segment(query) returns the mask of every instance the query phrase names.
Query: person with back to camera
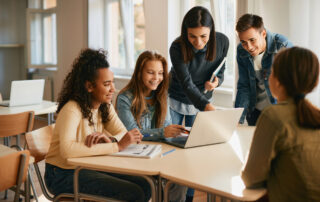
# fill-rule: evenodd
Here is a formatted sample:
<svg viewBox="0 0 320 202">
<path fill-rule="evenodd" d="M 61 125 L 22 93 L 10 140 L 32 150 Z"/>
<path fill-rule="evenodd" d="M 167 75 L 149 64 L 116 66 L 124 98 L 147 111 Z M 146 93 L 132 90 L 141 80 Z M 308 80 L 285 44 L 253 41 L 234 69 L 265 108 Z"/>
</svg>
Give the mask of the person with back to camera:
<svg viewBox="0 0 320 202">
<path fill-rule="evenodd" d="M 85 49 L 81 51 L 79 57 L 74 60 L 73 68 L 64 81 L 63 88 L 59 95 L 58 100 L 57 118 L 51 143 L 48 154 L 46 157 L 45 181 L 49 191 L 55 195 L 62 193 L 73 193 L 73 175 L 75 167 L 67 163 L 67 158 L 111 154 L 122 150 L 131 144 L 141 142 L 142 136 L 138 129 L 134 129 L 127 131 L 125 127 L 118 117 L 111 103 L 112 97 L 115 90 L 113 74 L 109 68 L 109 64 L 106 58 L 106 52 L 102 50 Z M 88 194 L 97 195 L 128 201 L 149 201 L 151 194 L 151 188 L 147 181 L 141 177 L 130 176 L 90 170 L 81 170 L 79 174 L 79 192 Z"/>
<path fill-rule="evenodd" d="M 272 33 L 264 28 L 263 19 L 259 16 L 251 14 L 245 14 L 239 18 L 236 26 L 236 30 L 238 34 L 240 42 L 237 48 L 237 58 L 239 77 L 237 84 L 237 91 L 235 103 L 235 107 L 245 108 L 239 123 L 243 125 L 245 118 L 250 126 L 254 126 L 262 110 L 269 105 L 276 103 L 276 100 L 272 96 L 269 88 L 268 79 L 274 55 L 282 48 L 287 47 L 291 47 L 292 43 L 283 35 Z"/>
<path fill-rule="evenodd" d="M 130 130 L 138 127 L 143 136 L 143 140 L 148 141 L 160 141 L 165 139 L 163 138 L 175 137 L 184 132 L 184 127 L 180 125 L 176 125 L 172 124 L 167 103 L 167 96 L 169 77 L 166 59 L 159 54 L 153 51 L 144 51 L 138 58 L 136 64 L 131 80 L 129 82 L 119 93 L 116 104 L 116 108 L 119 117 L 129 131 Z M 187 187 L 175 184 L 169 188 L 169 201 L 184 201 Z"/>
<path fill-rule="evenodd" d="M 247 162 L 242 173 L 242 178 L 245 184 L 249 188 L 253 188 L 266 186 L 268 191 L 268 197 L 271 202 L 314 201 L 320 201 L 320 124 L 320 109 L 312 105 L 304 96 L 309 93 L 316 87 L 319 81 L 319 61 L 316 55 L 308 49 L 297 47 L 293 47 L 279 52 L 275 57 L 269 81 L 270 89 L 273 96 L 278 100 L 278 104 L 270 106 L 264 109 L 258 120 Z"/>
<path fill-rule="evenodd" d="M 172 63 L 171 76 L 169 88 L 169 103 L 172 123 L 181 125 L 185 118 L 185 126 L 190 127 L 192 126 L 197 112 L 214 110 L 215 108 L 211 103 L 213 90 L 222 84 L 224 78 L 225 64 L 221 69 L 213 81 L 209 82 L 212 74 L 218 67 L 227 55 L 229 44 L 228 38 L 223 34 L 215 31 L 215 27 L 213 19 L 209 11 L 205 7 L 198 6 L 190 9 L 184 17 L 181 29 L 181 35 L 171 44 L 170 51 L 170 56 Z M 188 191 L 187 201 L 192 201 L 193 195 L 193 191 Z M 209 92 L 204 93 L 205 89 Z"/>
</svg>

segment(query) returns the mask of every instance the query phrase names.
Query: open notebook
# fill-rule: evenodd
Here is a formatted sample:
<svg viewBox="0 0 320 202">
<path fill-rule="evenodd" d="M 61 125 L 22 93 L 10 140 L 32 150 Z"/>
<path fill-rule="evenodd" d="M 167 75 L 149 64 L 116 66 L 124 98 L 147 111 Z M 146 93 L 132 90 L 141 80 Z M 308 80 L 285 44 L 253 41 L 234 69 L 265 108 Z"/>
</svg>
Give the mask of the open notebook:
<svg viewBox="0 0 320 202">
<path fill-rule="evenodd" d="M 111 154 L 111 155 L 116 156 L 130 157 L 147 158 L 153 158 L 153 157 L 158 155 L 161 154 L 162 148 L 160 144 L 131 144 L 125 149 L 119 152 Z"/>
</svg>

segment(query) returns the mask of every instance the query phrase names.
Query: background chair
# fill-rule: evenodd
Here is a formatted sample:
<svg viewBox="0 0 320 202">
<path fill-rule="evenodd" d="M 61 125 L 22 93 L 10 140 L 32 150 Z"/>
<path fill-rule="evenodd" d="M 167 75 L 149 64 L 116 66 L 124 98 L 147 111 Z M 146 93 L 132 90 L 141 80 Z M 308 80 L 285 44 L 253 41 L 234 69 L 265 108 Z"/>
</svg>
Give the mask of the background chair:
<svg viewBox="0 0 320 202">
<path fill-rule="evenodd" d="M 14 201 L 17 202 L 19 201 L 20 189 L 22 183 L 26 181 L 27 177 L 26 178 L 29 163 L 30 153 L 28 150 L 22 150 L 24 151 L 19 151 L 11 153 L 6 155 L 0 156 L 0 160 L 1 164 L 0 169 L 0 191 L 6 190 L 16 185 Z M 26 194 L 26 200 L 30 195 L 29 191 L 28 190 Z"/>
<path fill-rule="evenodd" d="M 63 193 L 56 196 L 53 196 L 53 195 L 49 193 L 48 189 L 47 189 L 43 178 L 38 164 L 43 160 L 44 160 L 49 150 L 55 124 L 54 124 L 41 128 L 38 129 L 26 134 L 26 140 L 28 148 L 32 156 L 35 158 L 34 165 L 38 180 L 41 187 L 43 193 L 46 198 L 51 201 L 67 200 L 69 198 L 74 198 L 74 194 L 68 193 Z M 84 195 L 83 199 L 98 201 L 104 201 L 115 202 L 119 200 L 117 200 L 105 197 L 96 196 L 90 195 Z"/>
<path fill-rule="evenodd" d="M 17 114 L 0 115 L 0 137 L 4 137 L 4 144 L 8 146 L 10 145 L 10 141 L 9 137 L 15 136 L 17 137 L 16 141 L 16 145 L 20 148 L 18 149 L 21 150 L 20 145 L 20 134 L 24 134 L 32 130 L 34 122 L 34 112 L 32 111 L 26 111 L 28 112 L 16 113 Z M 35 187 L 31 179 L 31 183 L 33 190 L 33 192 L 36 198 L 37 199 Z M 5 200 L 7 197 L 7 190 L 5 193 Z M 29 178 L 32 179 L 30 173 L 28 173 Z"/>
<path fill-rule="evenodd" d="M 8 137 L 15 136 L 17 135 L 17 140 L 16 144 L 20 146 L 20 134 L 24 134 L 32 130 L 34 122 L 34 112 L 32 111 L 26 111 L 28 112 L 16 113 L 17 114 L 0 115 L 0 137 L 6 138 L 5 139 L 5 145 L 9 146 L 9 142 Z"/>
</svg>

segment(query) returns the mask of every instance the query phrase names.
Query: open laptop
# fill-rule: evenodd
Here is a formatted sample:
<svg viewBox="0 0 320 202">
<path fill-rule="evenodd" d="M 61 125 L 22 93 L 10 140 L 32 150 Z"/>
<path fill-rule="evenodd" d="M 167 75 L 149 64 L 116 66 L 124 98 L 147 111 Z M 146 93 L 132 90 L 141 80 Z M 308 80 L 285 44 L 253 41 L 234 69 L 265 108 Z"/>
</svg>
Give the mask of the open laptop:
<svg viewBox="0 0 320 202">
<path fill-rule="evenodd" d="M 43 96 L 45 81 L 44 79 L 39 79 L 37 80 L 22 80 L 12 81 L 11 85 L 10 96 L 10 100 L 6 100 L 2 102 L 0 102 L 0 105 L 5 106 L 11 107 L 16 106 L 35 105 L 40 104 L 43 100 Z"/>
<path fill-rule="evenodd" d="M 243 111 L 243 108 L 234 108 L 230 109 L 226 109 L 211 111 L 198 112 L 195 119 L 194 123 L 188 136 L 180 136 L 173 138 L 166 138 L 164 142 L 178 147 L 185 148 L 189 148 L 194 147 L 214 144 L 227 142 L 231 137 L 240 119 L 241 115 Z"/>
</svg>

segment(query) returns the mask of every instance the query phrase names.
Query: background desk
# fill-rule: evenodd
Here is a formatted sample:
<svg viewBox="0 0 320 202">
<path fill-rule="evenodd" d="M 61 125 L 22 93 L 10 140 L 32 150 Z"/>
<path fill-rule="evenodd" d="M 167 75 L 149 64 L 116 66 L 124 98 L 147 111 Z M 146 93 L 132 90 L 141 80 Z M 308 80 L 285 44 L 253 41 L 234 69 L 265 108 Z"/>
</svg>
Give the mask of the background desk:
<svg viewBox="0 0 320 202">
<path fill-rule="evenodd" d="M 161 177 L 166 179 L 172 182 L 188 186 L 214 195 L 218 195 L 224 199 L 228 199 L 240 201 L 254 201 L 262 197 L 266 193 L 266 189 L 246 189 L 241 179 L 240 174 L 246 156 L 250 148 L 251 143 L 254 131 L 254 127 L 244 127 L 242 126 L 237 128 L 230 141 L 227 143 L 187 149 L 182 150 L 180 149 L 167 156 L 163 160 L 160 173 Z"/>
<path fill-rule="evenodd" d="M 8 107 L 0 106 L 0 115 L 12 114 L 19 113 L 27 111 L 34 111 L 36 116 L 37 115 L 48 114 L 48 125 L 52 124 L 54 121 L 54 113 L 56 112 L 57 108 L 57 103 L 55 102 L 47 101 L 43 101 L 41 104 L 37 105 L 20 106 L 12 107 Z"/>
</svg>

